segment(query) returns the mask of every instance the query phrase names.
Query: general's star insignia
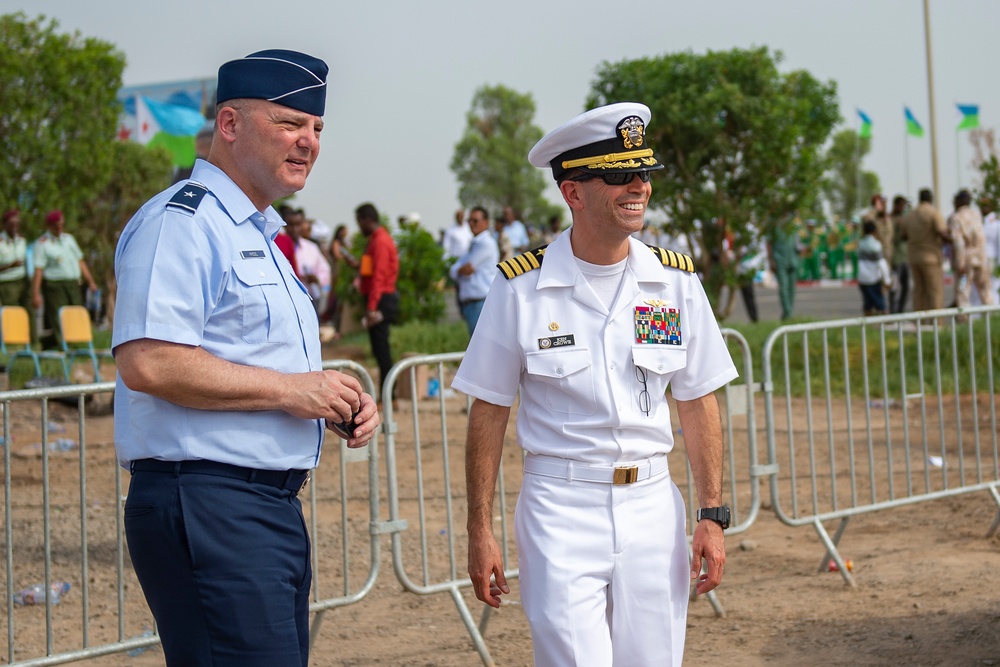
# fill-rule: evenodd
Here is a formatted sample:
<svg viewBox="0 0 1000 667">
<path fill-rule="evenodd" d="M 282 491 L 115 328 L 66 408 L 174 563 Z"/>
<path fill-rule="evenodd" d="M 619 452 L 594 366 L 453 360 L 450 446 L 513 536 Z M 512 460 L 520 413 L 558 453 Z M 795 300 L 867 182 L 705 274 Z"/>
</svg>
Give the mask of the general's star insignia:
<svg viewBox="0 0 1000 667">
<path fill-rule="evenodd" d="M 192 191 L 185 191 L 184 194 L 185 197 L 195 197 L 196 195 L 196 193 Z"/>
</svg>

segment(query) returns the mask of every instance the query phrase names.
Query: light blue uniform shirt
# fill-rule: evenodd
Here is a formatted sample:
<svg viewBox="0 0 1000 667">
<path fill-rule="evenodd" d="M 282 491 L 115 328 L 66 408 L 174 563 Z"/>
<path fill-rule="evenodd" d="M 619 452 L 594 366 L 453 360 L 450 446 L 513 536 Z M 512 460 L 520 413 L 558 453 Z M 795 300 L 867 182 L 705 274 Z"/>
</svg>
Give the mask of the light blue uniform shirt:
<svg viewBox="0 0 1000 667">
<path fill-rule="evenodd" d="M 118 288 L 112 346 L 144 338 L 200 347 L 218 357 L 237 364 L 262 367 L 286 373 L 300 373 L 321 370 L 318 322 L 308 293 L 272 240 L 282 223 L 271 206 L 262 215 L 225 172 L 199 159 L 190 178 L 209 189 L 194 212 L 168 203 L 177 191 L 192 192 L 188 182 L 181 182 L 149 200 L 125 227 L 118 243 L 115 261 Z M 324 432 L 321 420 L 300 419 L 281 411 L 217 411 L 186 408 L 127 388 L 118 376 L 115 397 L 115 445 L 119 463 L 127 468 L 129 462 L 146 457 L 172 461 L 202 459 L 261 469 L 281 470 L 313 468 L 318 462 Z M 192 366 L 190 374 L 202 370 Z"/>
</svg>

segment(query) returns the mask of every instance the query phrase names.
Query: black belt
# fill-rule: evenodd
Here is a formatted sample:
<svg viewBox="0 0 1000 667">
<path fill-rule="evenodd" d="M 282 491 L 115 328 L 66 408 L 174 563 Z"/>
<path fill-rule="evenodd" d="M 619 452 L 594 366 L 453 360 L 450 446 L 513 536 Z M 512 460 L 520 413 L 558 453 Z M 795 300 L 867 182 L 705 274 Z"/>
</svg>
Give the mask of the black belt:
<svg viewBox="0 0 1000 667">
<path fill-rule="evenodd" d="M 255 482 L 291 491 L 295 494 L 301 492 L 309 481 L 309 471 L 295 469 L 286 471 L 276 470 L 262 470 L 205 460 L 168 461 L 153 459 L 142 459 L 131 462 L 130 471 L 134 471 L 204 474 L 244 480 L 250 482 Z"/>
</svg>

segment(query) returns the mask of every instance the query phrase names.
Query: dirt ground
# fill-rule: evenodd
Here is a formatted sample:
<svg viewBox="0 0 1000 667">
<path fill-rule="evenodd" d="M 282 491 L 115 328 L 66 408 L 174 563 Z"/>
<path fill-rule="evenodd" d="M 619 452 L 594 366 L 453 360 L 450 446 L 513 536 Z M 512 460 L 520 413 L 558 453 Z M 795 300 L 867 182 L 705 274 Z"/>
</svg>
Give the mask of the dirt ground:
<svg viewBox="0 0 1000 667">
<path fill-rule="evenodd" d="M 685 665 L 873 665 L 1000 665 L 1000 535 L 985 537 L 998 508 L 986 491 L 858 516 L 851 520 L 839 544 L 843 558 L 852 560 L 857 588 L 848 587 L 837 572 L 816 572 L 825 552 L 813 528 L 782 525 L 771 510 L 766 482 L 761 512 L 747 531 L 728 537 L 726 575 L 717 597 L 726 614 L 720 619 L 706 599 L 691 602 Z M 447 439 L 442 440 L 438 400 L 423 399 L 413 403 L 397 401 L 393 456 L 399 492 L 396 502 L 410 526 L 398 536 L 401 569 L 416 586 L 465 574 L 463 477 L 464 399 L 445 400 Z M 391 536 L 377 536 L 378 572 L 371 590 L 360 601 L 325 612 L 310 662 L 318 667 L 378 665 L 460 667 L 482 665 L 448 591 L 420 595 L 406 590 L 394 570 Z M 329 598 L 359 591 L 374 567 L 368 534 L 370 506 L 364 462 L 340 462 L 336 437 L 330 436 L 316 482 L 303 497 L 308 513 L 316 518 L 315 541 L 322 593 Z M 116 562 L 115 475 L 112 416 L 88 413 L 86 424 L 86 496 L 89 642 L 95 646 L 118 637 Z M 80 450 L 52 451 L 48 459 L 52 576 L 73 584 L 65 599 L 52 609 L 54 651 L 79 648 L 84 615 L 80 540 Z M 10 480 L 14 590 L 43 577 L 43 462 L 38 408 L 16 403 L 11 406 Z M 485 640 L 497 665 L 516 667 L 531 664 L 531 640 L 515 580 L 506 604 L 489 619 Z M 18 661 L 45 654 L 45 607 L 14 607 L 14 633 Z M 125 557 L 123 636 L 134 637 L 153 625 Z M 76 408 L 54 403 L 49 407 L 50 437 L 79 441 Z M 111 667 L 163 665 L 162 651 L 155 647 L 135 656 L 115 654 L 84 663 Z M 512 515 L 519 475 L 512 426 L 505 451 L 506 513 Z M 391 518 L 392 500 L 387 492 L 389 456 L 384 436 L 378 449 L 379 519 Z M 465 587 L 461 592 L 477 621 L 482 608 Z M 0 665 L 8 662 L 7 632 L 0 636 Z M 671 456 L 673 470 L 682 470 L 682 453 Z M 343 549 L 341 527 L 346 517 L 348 550 Z M 418 502 L 417 481 L 424 487 L 424 503 Z M 5 604 L 0 613 L 8 627 Z"/>
</svg>

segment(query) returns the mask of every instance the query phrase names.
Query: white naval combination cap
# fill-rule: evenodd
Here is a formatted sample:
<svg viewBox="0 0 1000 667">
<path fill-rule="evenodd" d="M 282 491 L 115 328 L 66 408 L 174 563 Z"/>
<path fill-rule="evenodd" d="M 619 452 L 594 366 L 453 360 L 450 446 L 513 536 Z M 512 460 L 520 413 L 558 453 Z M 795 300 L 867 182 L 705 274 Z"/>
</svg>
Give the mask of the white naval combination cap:
<svg viewBox="0 0 1000 667">
<path fill-rule="evenodd" d="M 595 108 L 574 118 L 548 133 L 531 150 L 528 156 L 529 162 L 536 167 L 550 167 L 557 182 L 563 174 L 572 169 L 581 169 L 597 173 L 619 172 L 624 173 L 658 170 L 664 167 L 655 157 L 645 138 L 645 129 L 651 117 L 650 109 L 644 103 L 622 102 Z"/>
</svg>

